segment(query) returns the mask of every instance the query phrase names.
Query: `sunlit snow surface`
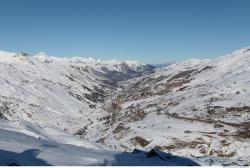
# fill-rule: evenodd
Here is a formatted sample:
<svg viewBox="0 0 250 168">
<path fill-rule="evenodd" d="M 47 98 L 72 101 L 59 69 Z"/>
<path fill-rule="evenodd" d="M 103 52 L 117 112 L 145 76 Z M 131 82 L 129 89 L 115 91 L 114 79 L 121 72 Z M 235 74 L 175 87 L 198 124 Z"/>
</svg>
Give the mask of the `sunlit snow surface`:
<svg viewBox="0 0 250 168">
<path fill-rule="evenodd" d="M 0 166 L 12 165 L 16 165 L 31 166 L 29 165 L 42 166 L 56 165 L 67 166 L 74 166 L 85 165 L 92 166 L 101 165 L 99 166 L 108 165 L 199 165 L 199 161 L 196 161 L 189 158 L 172 156 L 169 158 L 170 155 L 162 153 L 161 156 L 166 157 L 164 161 L 163 158 L 155 157 L 147 157 L 144 152 L 138 153 L 117 152 L 105 150 L 101 146 L 95 145 L 97 146 L 91 145 L 83 140 L 81 141 L 81 145 L 71 145 L 51 140 L 52 139 L 38 137 L 33 133 L 19 127 L 13 125 L 7 122 L 3 121 L 0 125 L 1 126 L 0 133 L 1 136 L 0 141 Z M 67 138 L 66 134 L 66 140 L 76 142 L 81 140 L 75 137 Z M 51 134 L 56 133 L 51 130 Z M 64 138 L 62 135 L 61 138 Z"/>
</svg>

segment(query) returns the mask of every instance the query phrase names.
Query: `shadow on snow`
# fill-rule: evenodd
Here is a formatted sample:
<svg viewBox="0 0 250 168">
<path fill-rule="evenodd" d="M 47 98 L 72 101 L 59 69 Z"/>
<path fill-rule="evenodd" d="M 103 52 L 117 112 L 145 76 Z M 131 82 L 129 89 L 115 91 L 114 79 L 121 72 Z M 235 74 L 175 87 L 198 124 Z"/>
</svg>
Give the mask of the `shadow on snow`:
<svg viewBox="0 0 250 168">
<path fill-rule="evenodd" d="M 38 153 L 39 155 L 39 150 L 37 149 L 28 149 L 30 150 L 26 150 L 21 153 L 18 153 L 4 150 L 0 150 L 0 164 L 5 164 L 2 166 L 48 166 L 51 164 L 49 164 L 45 161 L 41 159 L 37 158 Z"/>
<path fill-rule="evenodd" d="M 153 149 L 148 152 L 136 149 L 131 153 L 127 152 L 125 152 L 115 155 L 115 159 L 116 163 L 115 165 L 124 166 L 199 166 L 199 164 L 192 160 L 188 158 L 177 156 L 172 155 L 168 153 L 163 152 L 157 149 Z"/>
</svg>

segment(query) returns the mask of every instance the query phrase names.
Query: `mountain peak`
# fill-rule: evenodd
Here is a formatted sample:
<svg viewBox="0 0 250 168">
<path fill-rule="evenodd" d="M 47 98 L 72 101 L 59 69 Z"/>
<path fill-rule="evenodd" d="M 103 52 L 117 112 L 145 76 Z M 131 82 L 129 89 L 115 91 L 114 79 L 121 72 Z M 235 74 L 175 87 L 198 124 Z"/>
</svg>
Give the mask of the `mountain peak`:
<svg viewBox="0 0 250 168">
<path fill-rule="evenodd" d="M 242 48 L 233 52 L 232 54 L 241 54 L 250 53 L 250 46 L 248 46 L 243 48 Z"/>
</svg>

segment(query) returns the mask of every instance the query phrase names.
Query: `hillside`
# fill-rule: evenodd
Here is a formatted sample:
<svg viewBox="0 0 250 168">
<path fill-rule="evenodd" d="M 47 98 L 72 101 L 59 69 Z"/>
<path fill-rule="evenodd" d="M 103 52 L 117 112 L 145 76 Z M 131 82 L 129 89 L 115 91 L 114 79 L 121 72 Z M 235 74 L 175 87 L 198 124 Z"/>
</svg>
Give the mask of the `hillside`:
<svg viewBox="0 0 250 168">
<path fill-rule="evenodd" d="M 168 67 L 157 70 L 153 73 L 125 83 L 126 88 L 113 96 L 104 103 L 102 114 L 107 113 L 98 121 L 102 123 L 99 127 L 103 130 L 100 136 L 93 135 L 93 129 L 90 128 L 89 138 L 96 138 L 96 141 L 106 145 L 113 149 L 126 150 L 131 150 L 135 147 L 146 148 L 159 147 L 161 150 L 184 156 L 192 156 L 198 158 L 205 158 L 208 156 L 216 157 L 215 162 L 222 158 L 221 164 L 227 164 L 228 160 L 232 162 L 243 161 L 243 164 L 249 164 L 250 142 L 249 144 L 250 133 L 250 106 L 249 102 L 250 98 L 250 48 L 248 47 L 234 52 L 225 56 L 210 60 L 202 60 L 196 59 L 174 64 Z"/>
<path fill-rule="evenodd" d="M 105 61 L 95 60 L 91 58 L 87 59 L 81 58 L 62 58 L 50 57 L 42 53 L 34 56 L 30 56 L 24 53 L 19 54 L 2 52 L 0 54 L 0 88 L 1 92 L 0 99 L 1 109 L 0 114 L 1 118 L 20 123 L 21 124 L 27 122 L 38 126 L 58 129 L 67 132 L 74 132 L 81 123 L 89 122 L 86 116 L 91 115 L 96 107 L 100 106 L 107 95 L 115 92 L 118 88 L 118 82 L 124 80 L 150 72 L 152 68 L 146 65 L 137 62 L 121 61 Z"/>
</svg>

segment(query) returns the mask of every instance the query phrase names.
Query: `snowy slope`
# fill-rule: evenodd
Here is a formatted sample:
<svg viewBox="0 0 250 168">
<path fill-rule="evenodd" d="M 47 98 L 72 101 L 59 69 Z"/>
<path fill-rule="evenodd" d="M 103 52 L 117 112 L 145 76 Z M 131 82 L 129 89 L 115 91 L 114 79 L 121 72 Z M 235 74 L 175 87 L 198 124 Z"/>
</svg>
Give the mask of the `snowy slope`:
<svg viewBox="0 0 250 168">
<path fill-rule="evenodd" d="M 113 96 L 107 101 L 104 104 L 102 112 L 103 116 L 99 121 L 99 128 L 102 129 L 102 134 L 93 134 L 93 128 L 87 135 L 91 139 L 95 138 L 97 142 L 104 144 L 112 149 L 125 150 L 131 150 L 135 147 L 150 148 L 157 146 L 165 151 L 185 156 L 204 157 L 211 156 L 223 159 L 219 160 L 227 166 L 227 161 L 231 159 L 231 164 L 239 164 L 239 160 L 244 164 L 249 164 L 250 156 L 250 100 L 250 46 L 221 57 L 211 60 L 203 60 L 195 59 L 175 64 L 159 70 L 152 74 L 143 76 L 137 79 L 124 83 L 125 89 Z"/>
<path fill-rule="evenodd" d="M 66 143 L 59 143 L 50 139 L 38 138 L 31 132 L 9 123 L 10 122 L 2 121 L 0 124 L 1 127 L 0 130 L 1 139 L 0 137 L 0 166 L 5 166 L 9 165 L 16 166 L 33 166 L 31 165 L 40 166 L 47 166 L 51 165 L 64 166 L 81 166 L 85 165 L 89 166 L 94 165 L 92 166 L 119 165 L 119 166 L 126 165 L 153 165 L 157 166 L 163 165 L 167 166 L 168 165 L 195 165 L 206 164 L 206 162 L 183 157 L 179 157 L 164 153 L 161 152 L 155 149 L 155 152 L 159 153 L 159 155 L 149 155 L 149 152 L 145 151 L 138 151 L 131 153 L 125 152 L 121 152 L 109 151 L 102 148 L 100 146 L 95 148 L 89 146 L 89 143 L 82 140 L 82 145 L 70 145 Z M 69 140 L 74 140 L 74 137 L 71 136 Z"/>
</svg>

